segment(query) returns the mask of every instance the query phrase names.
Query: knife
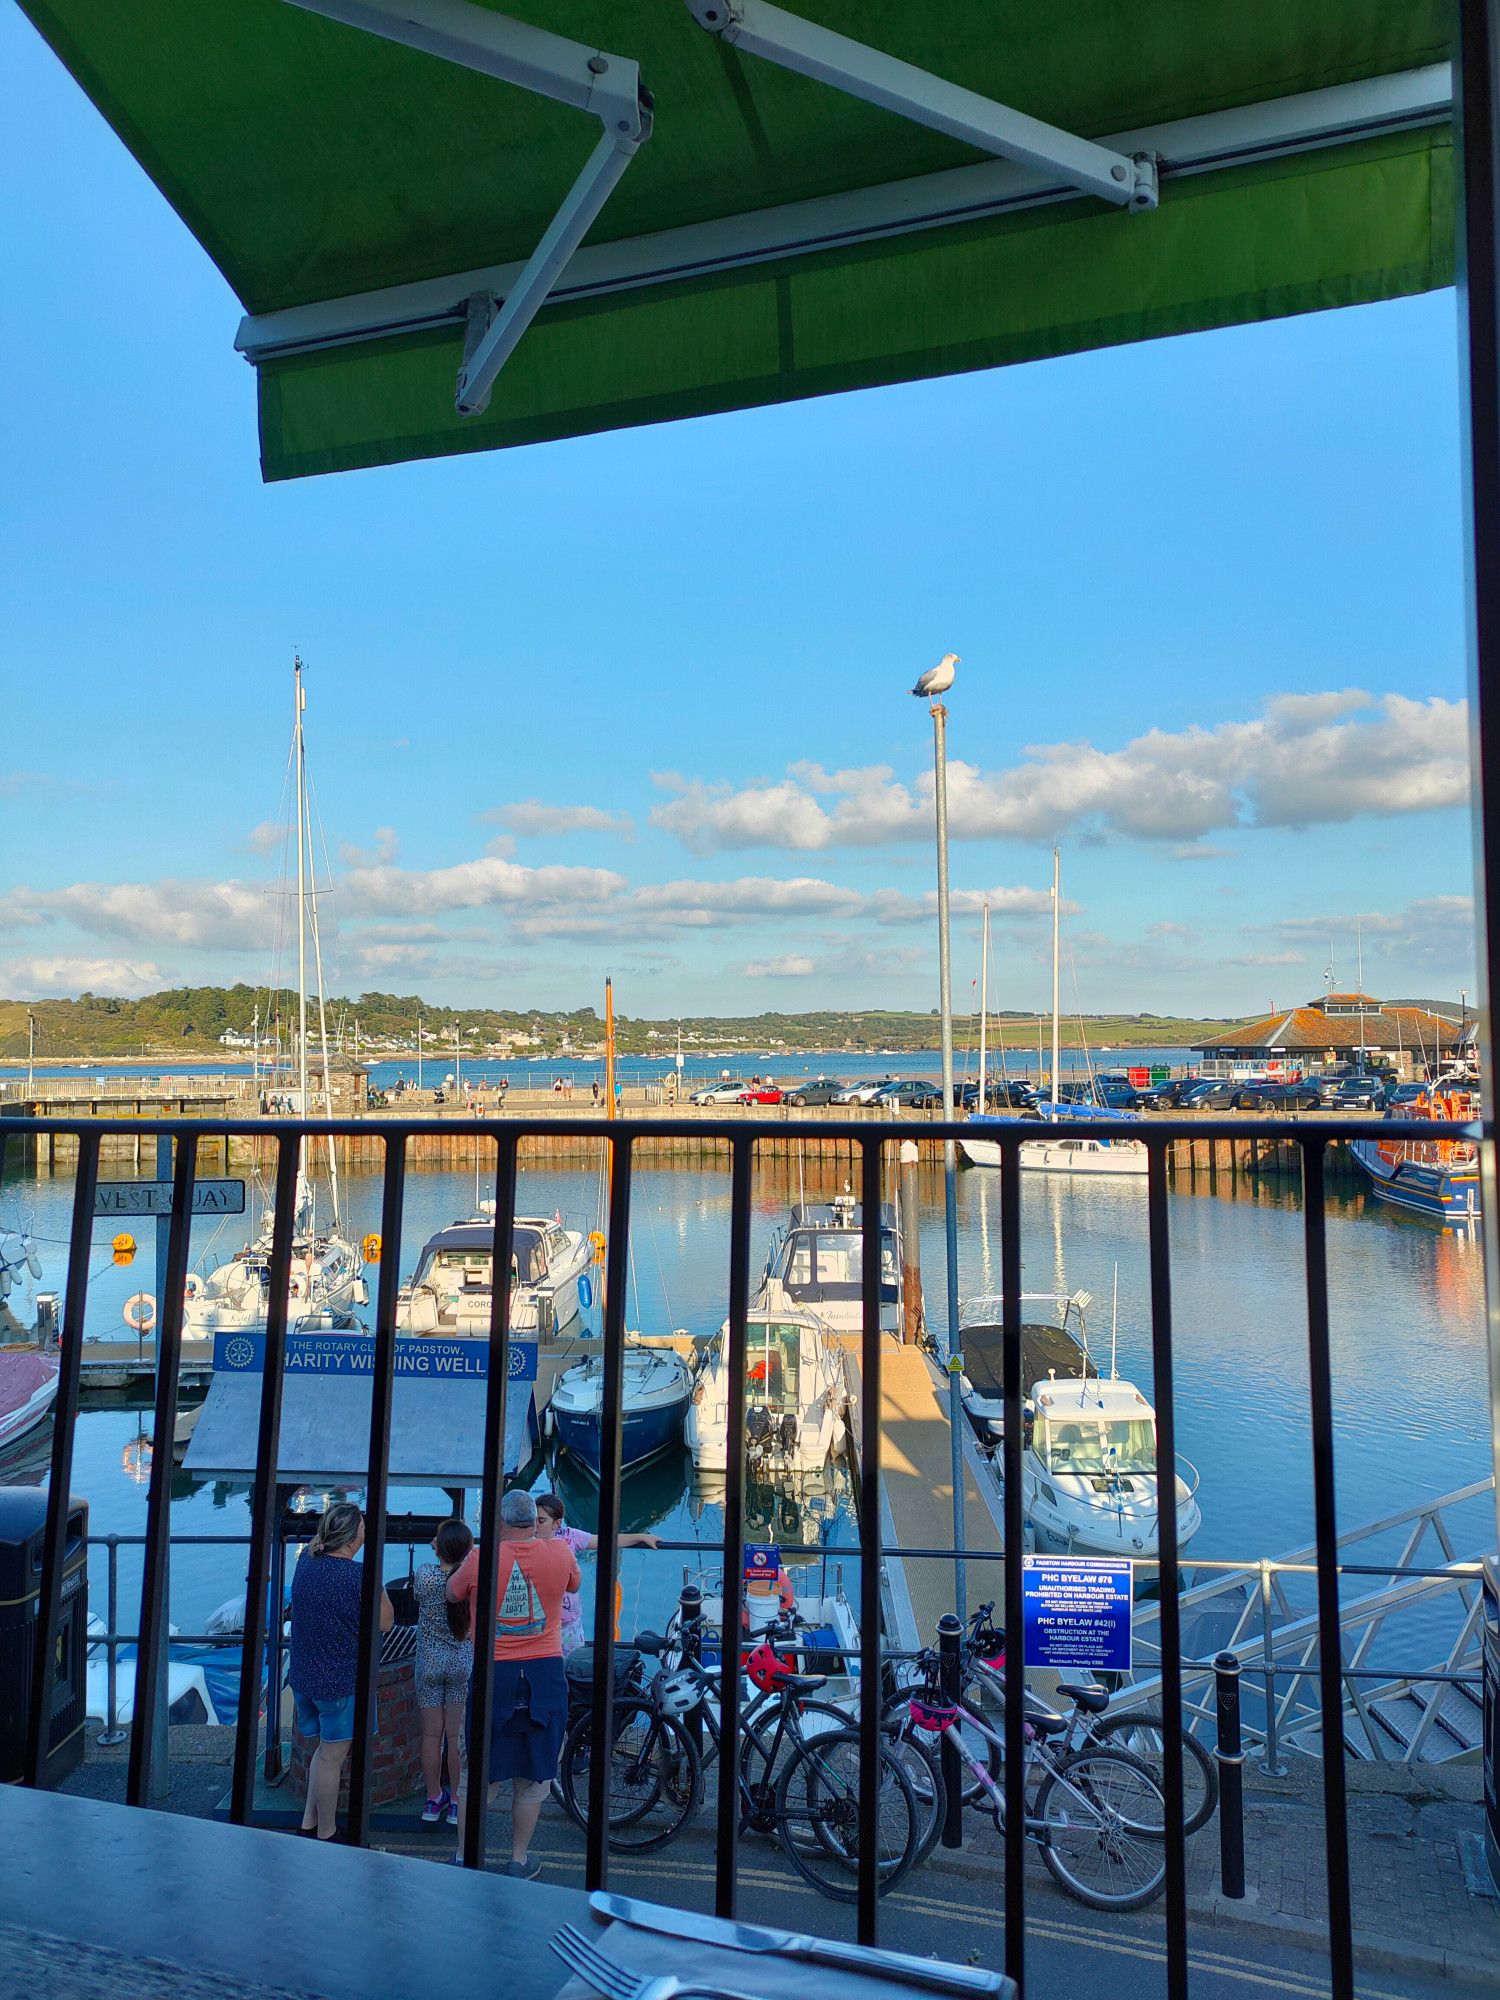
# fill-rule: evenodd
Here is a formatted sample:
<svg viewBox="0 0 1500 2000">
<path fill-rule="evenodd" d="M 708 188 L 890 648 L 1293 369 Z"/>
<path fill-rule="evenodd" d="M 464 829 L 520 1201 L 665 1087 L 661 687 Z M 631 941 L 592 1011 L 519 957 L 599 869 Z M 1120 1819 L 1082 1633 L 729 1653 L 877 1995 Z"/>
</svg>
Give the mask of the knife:
<svg viewBox="0 0 1500 2000">
<path fill-rule="evenodd" d="M 589 1895 L 590 1906 L 597 1917 L 680 1939 L 685 1938 L 733 1950 L 799 1959 L 879 1978 L 922 1985 L 931 1990 L 964 1997 L 985 1996 L 987 2000 L 1007 2000 L 1016 1990 L 1004 1974 L 979 1968 L 966 1968 L 917 1956 L 841 1943 L 812 1936 L 754 1927 L 600 1891 Z"/>
</svg>

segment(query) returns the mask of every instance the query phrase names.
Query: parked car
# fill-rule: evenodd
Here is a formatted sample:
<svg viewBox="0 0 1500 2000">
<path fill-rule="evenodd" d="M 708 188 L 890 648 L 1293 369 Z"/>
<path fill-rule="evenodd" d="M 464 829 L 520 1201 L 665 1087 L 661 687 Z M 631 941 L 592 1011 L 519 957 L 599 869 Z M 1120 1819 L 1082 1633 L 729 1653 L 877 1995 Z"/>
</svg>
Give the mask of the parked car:
<svg viewBox="0 0 1500 2000">
<path fill-rule="evenodd" d="M 824 1077 L 799 1083 L 784 1090 L 782 1100 L 787 1105 L 796 1107 L 827 1106 L 840 1100 L 840 1093 L 847 1087 L 838 1080 Z"/>
<path fill-rule="evenodd" d="M 942 1106 L 941 1086 L 922 1080 L 900 1080 L 880 1092 L 876 1100 L 878 1104 L 894 1109 L 936 1109 Z"/>
<path fill-rule="evenodd" d="M 1269 1079 L 1252 1083 L 1246 1086 L 1254 1104 L 1245 1108 L 1297 1111 L 1318 1109 L 1322 1101 L 1318 1085 L 1311 1080 L 1297 1080 Z"/>
<path fill-rule="evenodd" d="M 1396 1084 L 1388 1090 L 1385 1100 L 1386 1107 L 1398 1115 L 1405 1114 L 1414 1106 L 1422 1102 L 1436 1086 L 1423 1082 L 1405 1082 Z"/>
<path fill-rule="evenodd" d="M 836 1093 L 831 1101 L 835 1104 L 849 1104 L 868 1105 L 873 1103 L 880 1094 L 899 1079 L 889 1076 L 878 1079 L 869 1079 L 844 1086 Z"/>
<path fill-rule="evenodd" d="M 1167 1110 L 1179 1108 L 1183 1103 L 1184 1095 L 1199 1079 L 1184 1077 L 1164 1081 L 1151 1086 L 1141 1093 L 1142 1107 L 1146 1109 Z"/>
<path fill-rule="evenodd" d="M 998 1079 L 988 1078 L 986 1093 L 986 1108 L 993 1111 L 1032 1109 L 1037 1102 L 1035 1089 L 1030 1082 L 1023 1079 Z M 979 1109 L 979 1087 L 977 1079 L 963 1084 L 958 1094 L 959 1100 L 964 1108 L 972 1111 Z"/>
<path fill-rule="evenodd" d="M 1140 1110 L 1145 1102 L 1145 1094 L 1127 1081 L 1101 1080 L 1096 1091 L 1096 1100 L 1109 1109 Z"/>
<path fill-rule="evenodd" d="M 768 1081 L 760 1084 L 752 1084 L 740 1092 L 737 1101 L 743 1105 L 754 1104 L 768 1106 L 780 1105 L 783 1101 L 785 1095 L 781 1088 Z"/>
<path fill-rule="evenodd" d="M 1369 1074 L 1341 1078 L 1330 1087 L 1325 1085 L 1320 1090 L 1320 1102 L 1324 1108 L 1342 1110 L 1382 1108 L 1385 1100 L 1386 1085 L 1383 1079 Z"/>
<path fill-rule="evenodd" d="M 741 1101 L 742 1094 L 750 1088 L 744 1079 L 735 1079 L 707 1085 L 693 1092 L 689 1100 L 691 1104 L 701 1106 L 737 1103 Z"/>
<path fill-rule="evenodd" d="M 1194 1111 L 1235 1109 L 1246 1092 L 1245 1084 L 1225 1079 L 1200 1077 L 1183 1090 L 1178 1100 L 1179 1108 Z"/>
</svg>

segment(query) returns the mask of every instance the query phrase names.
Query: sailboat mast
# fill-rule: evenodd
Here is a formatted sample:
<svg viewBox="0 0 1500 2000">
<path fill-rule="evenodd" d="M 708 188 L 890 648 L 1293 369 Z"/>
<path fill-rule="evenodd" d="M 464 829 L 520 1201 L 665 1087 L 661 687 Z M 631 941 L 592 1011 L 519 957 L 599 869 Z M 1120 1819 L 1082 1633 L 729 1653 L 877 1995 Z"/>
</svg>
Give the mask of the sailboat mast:
<svg viewBox="0 0 1500 2000">
<path fill-rule="evenodd" d="M 1059 1102 L 1060 1027 L 1060 850 L 1055 846 L 1053 855 L 1052 904 L 1051 1030 L 1051 1078 L 1050 1101 L 1055 1113 Z"/>
<path fill-rule="evenodd" d="M 300 1114 L 305 1120 L 308 1108 L 306 932 L 307 928 L 306 863 L 305 749 L 303 727 L 304 696 L 301 658 L 294 655 L 294 749 L 297 849 L 298 953 L 298 991 L 299 1009 L 298 1070 Z"/>
<path fill-rule="evenodd" d="M 605 983 L 605 1061 L 606 1117 L 611 1121 L 615 1115 L 615 1035 L 612 984 L 612 979 L 607 977 Z"/>
<path fill-rule="evenodd" d="M 980 985 L 979 1059 L 979 1081 L 978 1110 L 982 1113 L 988 1109 L 987 1074 L 987 1038 L 988 976 L 990 941 L 990 909 L 987 901 L 983 904 Z"/>
</svg>

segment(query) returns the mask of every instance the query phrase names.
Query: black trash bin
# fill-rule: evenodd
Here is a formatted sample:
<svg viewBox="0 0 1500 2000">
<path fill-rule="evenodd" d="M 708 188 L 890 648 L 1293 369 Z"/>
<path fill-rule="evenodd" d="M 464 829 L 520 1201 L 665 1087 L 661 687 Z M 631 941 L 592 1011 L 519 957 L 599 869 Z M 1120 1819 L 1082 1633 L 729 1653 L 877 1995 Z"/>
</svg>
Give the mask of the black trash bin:
<svg viewBox="0 0 1500 2000">
<path fill-rule="evenodd" d="M 35 1487 L 0 1488 L 0 1782 L 17 1782 L 23 1775 L 31 1703 L 35 1624 L 39 1609 L 46 1507 L 46 1494 Z M 47 1699 L 50 1710 L 49 1748 L 44 1782 L 54 1786 L 81 1764 L 84 1757 L 87 1678 L 87 1501 L 73 1499 L 69 1509 L 58 1633 Z"/>
</svg>

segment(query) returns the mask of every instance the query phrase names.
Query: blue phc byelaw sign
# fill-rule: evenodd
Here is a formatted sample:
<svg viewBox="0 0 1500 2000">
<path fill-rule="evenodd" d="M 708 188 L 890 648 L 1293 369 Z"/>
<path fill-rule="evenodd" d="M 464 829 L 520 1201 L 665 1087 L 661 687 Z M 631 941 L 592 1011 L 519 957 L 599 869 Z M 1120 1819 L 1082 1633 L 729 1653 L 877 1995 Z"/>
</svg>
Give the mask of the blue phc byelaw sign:
<svg viewBox="0 0 1500 2000">
<path fill-rule="evenodd" d="M 445 1340 L 424 1337 L 397 1339 L 395 1355 L 396 1378 L 467 1380 L 488 1379 L 489 1341 L 480 1339 Z M 354 1378 L 374 1372 L 374 1338 L 356 1333 L 290 1334 L 286 1342 L 285 1373 Z M 257 1332 L 215 1334 L 213 1367 L 222 1374 L 264 1373 L 266 1334 Z M 509 1347 L 509 1381 L 535 1382 L 538 1371 L 538 1343 L 512 1338 Z"/>
<path fill-rule="evenodd" d="M 1131 1666 L 1133 1568 L 1130 1562 L 1073 1556 L 1027 1555 L 1022 1561 L 1023 1663 L 1026 1668 L 1128 1672 Z"/>
</svg>

